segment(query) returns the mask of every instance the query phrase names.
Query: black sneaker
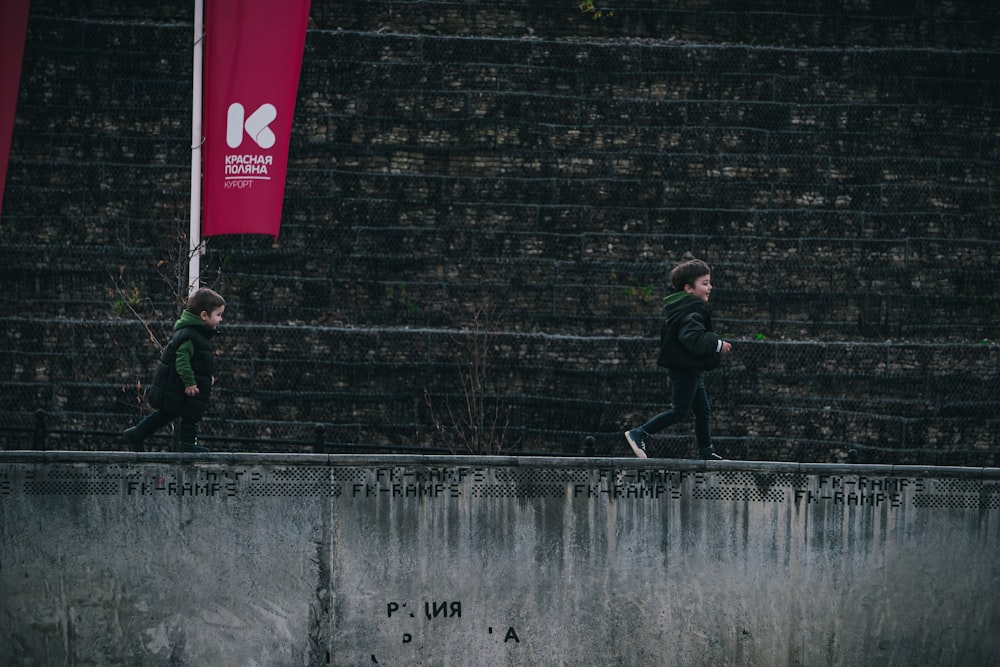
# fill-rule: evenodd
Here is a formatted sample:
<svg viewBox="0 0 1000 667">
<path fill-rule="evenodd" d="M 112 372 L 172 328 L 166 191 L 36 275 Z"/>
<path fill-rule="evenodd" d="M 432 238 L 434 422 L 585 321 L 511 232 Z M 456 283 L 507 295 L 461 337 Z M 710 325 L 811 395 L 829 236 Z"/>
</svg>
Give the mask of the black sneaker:
<svg viewBox="0 0 1000 667">
<path fill-rule="evenodd" d="M 724 458 L 713 451 L 708 452 L 704 452 L 700 454 L 700 458 L 704 460 L 714 461 L 718 461 L 725 460 Z"/>
<path fill-rule="evenodd" d="M 144 439 L 136 428 L 132 427 L 124 431 L 123 434 L 124 441 L 131 451 L 136 452 L 141 452 L 145 450 L 143 445 Z"/>
<path fill-rule="evenodd" d="M 210 451 L 209 449 L 203 446 L 196 444 L 184 443 L 179 444 L 179 451 L 183 452 L 194 453 L 206 453 Z"/>
<path fill-rule="evenodd" d="M 645 459 L 647 456 L 645 443 L 643 437 L 647 434 L 640 428 L 625 431 L 625 437 L 632 450 L 638 458 Z"/>
</svg>

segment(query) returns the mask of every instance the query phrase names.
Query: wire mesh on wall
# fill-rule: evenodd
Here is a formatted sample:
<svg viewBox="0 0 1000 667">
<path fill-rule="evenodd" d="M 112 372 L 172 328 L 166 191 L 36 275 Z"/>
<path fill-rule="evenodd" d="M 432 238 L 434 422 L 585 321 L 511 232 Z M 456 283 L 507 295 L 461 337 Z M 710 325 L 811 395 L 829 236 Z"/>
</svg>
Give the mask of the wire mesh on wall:
<svg viewBox="0 0 1000 667">
<path fill-rule="evenodd" d="M 917 6 L 906 20 L 847 10 L 805 14 L 782 3 L 727 12 L 725 21 L 705 21 L 703 7 L 622 2 L 612 17 L 594 21 L 569 4 L 508 3 L 491 9 L 438 3 L 315 2 L 296 109 L 281 237 L 213 237 L 202 260 L 203 276 L 228 299 L 226 333 L 218 341 L 219 388 L 201 433 L 214 449 L 298 451 L 464 451 L 628 455 L 621 432 L 664 408 L 669 386 L 653 362 L 670 265 L 693 255 L 712 264 L 714 321 L 736 350 L 723 368 L 707 375 L 717 448 L 734 459 L 993 465 L 998 454 L 998 297 L 996 190 L 1000 141 L 995 80 L 997 10 L 958 6 L 947 17 Z M 144 410 L 143 391 L 179 308 L 186 265 L 190 148 L 190 7 L 115 5 L 74 16 L 57 3 L 34 1 L 0 233 L 5 329 L 0 439 L 5 447 L 108 448 Z M 654 456 L 693 456 L 690 428 L 677 426 L 651 445 Z M 478 351 L 488 359 L 473 396 L 482 419 L 462 421 L 457 411 L 471 396 L 462 383 Z M 489 314 L 490 344 L 479 349 L 468 333 L 480 315 Z M 760 28 L 738 36 L 733 22 Z M 166 433 L 153 446 L 171 447 Z"/>
</svg>

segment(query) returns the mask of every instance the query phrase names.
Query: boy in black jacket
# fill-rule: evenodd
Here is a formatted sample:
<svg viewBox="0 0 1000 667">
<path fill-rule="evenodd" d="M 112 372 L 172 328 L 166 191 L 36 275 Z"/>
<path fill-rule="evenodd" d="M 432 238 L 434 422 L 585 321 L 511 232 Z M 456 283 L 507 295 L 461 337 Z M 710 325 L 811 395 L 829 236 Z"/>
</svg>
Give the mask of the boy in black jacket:
<svg viewBox="0 0 1000 667">
<path fill-rule="evenodd" d="M 637 457 L 647 459 L 646 440 L 649 436 L 686 419 L 693 412 L 695 420 L 695 433 L 700 459 L 721 460 L 711 444 L 710 425 L 711 407 L 700 372 L 718 367 L 721 355 L 731 352 L 731 343 L 722 340 L 712 330 L 711 318 L 707 306 L 712 287 L 710 279 L 710 267 L 704 261 L 695 259 L 684 262 L 674 267 L 668 278 L 675 291 L 664 299 L 667 317 L 661 330 L 661 346 L 657 364 L 668 369 L 672 387 L 670 409 L 655 416 L 640 427 L 625 432 L 626 440 Z"/>
<path fill-rule="evenodd" d="M 225 306 L 225 300 L 212 289 L 198 289 L 190 295 L 185 309 L 174 325 L 174 335 L 162 354 L 157 366 L 149 393 L 149 400 L 155 410 L 136 425 L 124 431 L 125 441 L 135 451 L 141 451 L 145 439 L 170 422 L 180 417 L 179 450 L 187 452 L 208 452 L 207 448 L 197 444 L 198 426 L 208 404 L 214 382 L 213 338 L 221 321 Z"/>
</svg>

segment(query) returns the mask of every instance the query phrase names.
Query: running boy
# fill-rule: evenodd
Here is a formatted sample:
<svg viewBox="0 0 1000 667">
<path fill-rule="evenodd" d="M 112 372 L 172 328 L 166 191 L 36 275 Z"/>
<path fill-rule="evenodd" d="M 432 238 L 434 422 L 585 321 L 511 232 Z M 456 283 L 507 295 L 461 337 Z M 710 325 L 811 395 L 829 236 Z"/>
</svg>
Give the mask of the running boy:
<svg viewBox="0 0 1000 667">
<path fill-rule="evenodd" d="M 693 259 L 674 266 L 669 275 L 669 282 L 675 291 L 665 298 L 666 319 L 661 329 L 661 346 L 657 364 L 668 369 L 672 387 L 670 409 L 655 416 L 644 424 L 625 433 L 626 440 L 637 457 L 647 459 L 646 444 L 648 437 L 672 425 L 686 420 L 694 413 L 694 429 L 700 458 L 710 460 L 722 460 L 712 446 L 710 431 L 711 407 L 701 374 L 718 366 L 721 355 L 731 352 L 731 343 L 722 340 L 713 332 L 711 320 L 707 305 L 712 288 L 709 264 L 701 260 Z"/>
<path fill-rule="evenodd" d="M 180 418 L 179 449 L 185 452 L 208 452 L 207 448 L 197 443 L 198 426 L 208 404 L 214 382 L 213 339 L 226 307 L 223 297 L 211 289 L 198 289 L 189 296 L 186 307 L 174 325 L 174 335 L 162 354 L 157 366 L 149 393 L 149 401 L 155 410 L 134 426 L 124 431 L 125 440 L 134 451 L 142 451 L 144 440 L 175 419 Z"/>
</svg>

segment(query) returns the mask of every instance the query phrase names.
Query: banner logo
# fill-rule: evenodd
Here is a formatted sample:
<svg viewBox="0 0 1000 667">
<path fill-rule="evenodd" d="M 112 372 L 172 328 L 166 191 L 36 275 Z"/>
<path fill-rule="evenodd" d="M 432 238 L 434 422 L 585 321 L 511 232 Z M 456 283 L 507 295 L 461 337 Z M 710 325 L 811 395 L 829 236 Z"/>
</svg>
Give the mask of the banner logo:
<svg viewBox="0 0 1000 667">
<path fill-rule="evenodd" d="M 245 107 L 239 103 L 233 103 L 228 107 L 226 129 L 226 142 L 230 149 L 239 148 L 243 142 L 244 132 L 262 149 L 268 149 L 274 146 L 277 136 L 269 127 L 270 123 L 276 119 L 277 114 L 275 106 L 269 103 L 262 104 L 249 117 L 245 117 Z M 270 180 L 270 169 L 274 163 L 271 155 L 248 153 L 227 155 L 225 161 L 225 188 L 252 188 L 254 180 Z"/>
<path fill-rule="evenodd" d="M 227 145 L 231 148 L 238 148 L 242 143 L 244 130 L 260 148 L 269 149 L 275 144 L 276 136 L 268 126 L 277 116 L 276 108 L 272 104 L 266 103 L 262 105 L 245 120 L 245 109 L 241 103 L 233 103 L 228 107 L 226 137 Z"/>
</svg>

